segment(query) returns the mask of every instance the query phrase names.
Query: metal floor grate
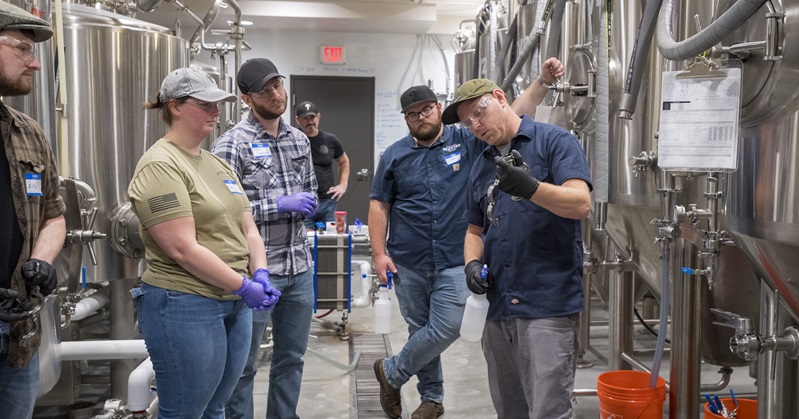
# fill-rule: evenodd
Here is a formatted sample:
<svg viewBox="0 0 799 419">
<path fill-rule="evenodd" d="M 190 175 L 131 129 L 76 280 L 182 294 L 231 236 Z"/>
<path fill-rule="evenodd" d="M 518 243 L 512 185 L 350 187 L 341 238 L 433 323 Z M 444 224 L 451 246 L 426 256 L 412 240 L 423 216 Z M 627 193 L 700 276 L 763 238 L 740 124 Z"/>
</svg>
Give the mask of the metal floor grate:
<svg viewBox="0 0 799 419">
<path fill-rule="evenodd" d="M 350 375 L 351 419 L 387 418 L 381 407 L 379 397 L 379 385 L 374 374 L 373 364 L 377 359 L 392 356 L 388 335 L 368 333 L 351 336 L 349 343 L 350 360 L 356 351 L 361 350 L 360 360 L 357 367 Z M 403 401 L 403 411 L 407 411 Z"/>
</svg>

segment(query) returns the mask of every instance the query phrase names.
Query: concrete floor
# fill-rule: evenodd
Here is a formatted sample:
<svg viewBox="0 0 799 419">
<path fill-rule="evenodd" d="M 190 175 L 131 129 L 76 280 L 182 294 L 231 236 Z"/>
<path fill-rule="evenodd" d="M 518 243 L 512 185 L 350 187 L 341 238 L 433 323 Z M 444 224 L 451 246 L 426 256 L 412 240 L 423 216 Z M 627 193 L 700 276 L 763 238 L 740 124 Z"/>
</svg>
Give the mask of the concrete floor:
<svg viewBox="0 0 799 419">
<path fill-rule="evenodd" d="M 486 366 L 479 344 L 458 340 L 442 355 L 445 383 L 444 418 L 487 418 L 496 417 L 487 387 Z M 380 414 L 359 415 L 354 409 L 350 374 L 310 353 L 305 356 L 305 368 L 298 412 L 301 417 L 309 419 L 386 417 Z M 583 360 L 593 363 L 593 367 L 577 370 L 575 389 L 595 389 L 598 375 L 607 370 L 607 326 L 592 326 L 590 346 Z M 338 337 L 334 331 L 315 322 L 312 326 L 309 348 L 337 363 L 348 364 L 349 342 Z M 347 329 L 355 343 L 372 333 L 373 307 L 353 309 L 350 314 Z M 255 384 L 255 418 L 265 418 L 269 363 L 269 350 L 265 349 Z M 396 353 L 407 340 L 407 330 L 396 303 L 396 298 L 391 298 L 394 303 L 392 318 L 392 333 L 388 335 L 389 353 Z M 635 356 L 651 367 L 652 358 L 650 350 L 655 347 L 655 337 L 636 326 L 635 350 L 644 352 Z M 596 396 L 578 397 L 575 409 L 576 419 L 599 418 L 599 402 Z M 748 368 L 735 368 L 730 385 L 738 394 L 756 392 L 753 379 L 749 377 Z M 414 378 L 402 388 L 403 404 L 403 417 L 407 418 L 420 402 Z M 716 383 L 719 379 L 718 366 L 702 363 L 702 383 Z M 592 321 L 607 320 L 607 310 L 599 300 L 592 301 Z M 322 320 L 333 322 L 340 321 L 342 312 L 333 312 Z M 669 364 L 667 356 L 662 365 L 661 375 L 668 380 Z M 370 362 L 365 366 L 370 373 L 372 369 Z M 664 417 L 669 412 L 666 402 Z M 702 417 L 701 412 L 697 412 L 696 418 Z"/>
</svg>

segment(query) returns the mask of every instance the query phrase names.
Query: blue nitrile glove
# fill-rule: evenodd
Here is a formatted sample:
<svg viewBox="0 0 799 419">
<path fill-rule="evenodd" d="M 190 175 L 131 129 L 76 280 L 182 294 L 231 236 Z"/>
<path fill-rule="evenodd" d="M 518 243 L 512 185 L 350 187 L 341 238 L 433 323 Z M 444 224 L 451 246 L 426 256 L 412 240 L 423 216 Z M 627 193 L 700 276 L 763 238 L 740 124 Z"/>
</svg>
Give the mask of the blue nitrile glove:
<svg viewBox="0 0 799 419">
<path fill-rule="evenodd" d="M 19 292 L 5 288 L 0 288 L 0 321 L 7 323 L 11 323 L 28 318 L 30 317 L 29 311 L 34 307 L 28 302 L 24 302 L 19 299 Z"/>
<path fill-rule="evenodd" d="M 231 292 L 235 295 L 240 296 L 251 309 L 259 310 L 263 310 L 271 308 L 275 304 L 271 301 L 275 298 L 269 296 L 265 291 L 264 287 L 259 283 L 257 283 L 244 276 L 241 287 L 238 290 Z"/>
<path fill-rule="evenodd" d="M 278 298 L 282 295 L 280 291 L 271 284 L 269 277 L 269 273 L 268 269 L 262 268 L 257 269 L 253 275 L 253 281 L 258 283 L 262 285 L 266 293 L 274 298 L 274 303 L 271 304 L 277 303 Z"/>
<path fill-rule="evenodd" d="M 512 150 L 509 156 L 512 160 L 512 164 L 499 155 L 495 157 L 497 176 L 499 180 L 497 188 L 513 196 L 517 196 L 528 200 L 532 197 L 539 187 L 540 181 L 524 170 L 522 166 L 524 163 L 520 154 L 517 150 Z"/>
<path fill-rule="evenodd" d="M 277 203 L 279 213 L 298 212 L 307 217 L 315 214 L 317 203 L 313 194 L 306 192 L 300 192 L 294 194 L 278 197 L 276 201 Z"/>
<path fill-rule="evenodd" d="M 468 263 L 465 267 L 466 280 L 467 286 L 472 293 L 477 294 L 484 294 L 486 293 L 491 282 L 493 282 L 493 275 L 486 267 L 484 270 L 484 265 L 481 261 L 474 259 Z"/>
<path fill-rule="evenodd" d="M 38 285 L 43 296 L 46 296 L 53 292 L 58 285 L 57 273 L 54 267 L 47 262 L 39 259 L 31 258 L 21 268 L 21 273 L 27 285 L 29 294 L 32 286 Z"/>
</svg>

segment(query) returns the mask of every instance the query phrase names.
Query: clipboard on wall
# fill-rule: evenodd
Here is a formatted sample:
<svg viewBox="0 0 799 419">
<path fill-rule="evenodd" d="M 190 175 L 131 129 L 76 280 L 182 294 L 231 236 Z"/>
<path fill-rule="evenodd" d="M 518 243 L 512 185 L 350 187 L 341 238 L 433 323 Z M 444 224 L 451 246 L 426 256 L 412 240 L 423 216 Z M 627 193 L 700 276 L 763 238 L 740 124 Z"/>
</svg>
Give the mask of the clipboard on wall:
<svg viewBox="0 0 799 419">
<path fill-rule="evenodd" d="M 741 67 L 720 68 L 715 63 L 703 57 L 698 57 L 683 71 L 667 71 L 663 73 L 662 84 L 659 134 L 658 139 L 658 166 L 666 171 L 731 172 L 737 170 L 740 117 L 741 85 Z"/>
</svg>

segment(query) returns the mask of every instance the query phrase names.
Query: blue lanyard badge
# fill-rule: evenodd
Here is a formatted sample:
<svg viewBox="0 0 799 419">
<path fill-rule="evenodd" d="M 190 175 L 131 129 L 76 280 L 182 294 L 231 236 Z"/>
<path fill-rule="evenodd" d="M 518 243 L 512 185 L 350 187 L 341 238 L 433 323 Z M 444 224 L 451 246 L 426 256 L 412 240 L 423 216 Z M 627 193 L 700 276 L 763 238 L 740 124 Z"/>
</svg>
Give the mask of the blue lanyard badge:
<svg viewBox="0 0 799 419">
<path fill-rule="evenodd" d="M 461 154 L 460 152 L 456 152 L 449 155 L 445 156 L 445 161 L 447 165 L 452 166 L 454 172 L 455 171 L 459 171 L 460 169 L 460 165 L 459 163 L 461 159 Z"/>
<path fill-rule="evenodd" d="M 268 144 L 257 144 L 253 143 L 251 146 L 252 153 L 254 158 L 264 158 L 271 157 L 272 155 L 271 151 Z"/>
<path fill-rule="evenodd" d="M 224 180 L 225 185 L 227 186 L 231 193 L 236 194 L 242 194 L 242 193 L 238 186 L 236 181 L 234 180 Z"/>
<path fill-rule="evenodd" d="M 41 174 L 27 173 L 25 175 L 25 181 L 27 196 L 43 196 L 42 189 L 42 178 Z"/>
</svg>

